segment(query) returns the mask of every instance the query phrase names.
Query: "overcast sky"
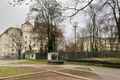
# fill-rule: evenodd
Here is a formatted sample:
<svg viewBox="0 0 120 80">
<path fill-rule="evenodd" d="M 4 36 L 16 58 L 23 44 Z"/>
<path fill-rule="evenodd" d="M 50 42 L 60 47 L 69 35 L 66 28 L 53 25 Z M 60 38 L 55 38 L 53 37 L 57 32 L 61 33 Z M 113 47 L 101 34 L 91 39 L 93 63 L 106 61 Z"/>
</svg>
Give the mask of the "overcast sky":
<svg viewBox="0 0 120 80">
<path fill-rule="evenodd" d="M 2 32 L 7 28 L 9 27 L 20 26 L 20 24 L 24 23 L 24 22 L 26 15 L 27 14 L 29 9 L 28 10 L 28 6 L 18 7 L 13 7 L 8 4 L 8 1 L 10 0 L 0 0 L 0 32 Z"/>
<path fill-rule="evenodd" d="M 20 7 L 20 6 L 13 7 L 7 3 L 9 2 L 7 1 L 11 1 L 9 0 L 1 0 L 0 3 L 0 33 L 1 33 L 6 29 L 9 27 L 21 27 L 19 26 L 25 22 L 25 18 L 29 10 L 29 6 L 25 6 L 25 5 Z M 75 37 L 70 35 L 74 34 L 73 33 L 73 31 L 72 33 L 73 29 L 72 25 L 68 24 L 70 23 L 66 21 L 64 24 L 66 25 L 64 25 L 65 27 L 65 36 L 70 37 Z M 82 13 L 80 17 L 75 17 L 74 20 L 75 22 L 77 20 L 79 22 L 79 26 L 84 27 L 85 26 L 84 22 L 85 24 L 85 20 L 86 20 L 84 16 L 86 15 L 83 15 L 82 17 Z M 66 3 L 66 1 L 68 5 L 68 2 L 67 1 L 69 0 L 61 0 Z"/>
</svg>

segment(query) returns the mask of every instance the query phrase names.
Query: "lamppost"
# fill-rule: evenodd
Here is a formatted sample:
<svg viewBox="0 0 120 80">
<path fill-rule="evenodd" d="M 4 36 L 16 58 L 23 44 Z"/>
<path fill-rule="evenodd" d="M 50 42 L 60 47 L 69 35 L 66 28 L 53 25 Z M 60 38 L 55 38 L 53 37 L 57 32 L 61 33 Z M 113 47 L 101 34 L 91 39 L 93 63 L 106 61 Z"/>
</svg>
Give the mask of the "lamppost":
<svg viewBox="0 0 120 80">
<path fill-rule="evenodd" d="M 75 39 L 74 38 L 75 42 L 74 40 L 75 44 L 75 51 L 77 47 L 77 31 L 78 23 L 76 21 L 73 25 L 74 29 L 74 33 Z"/>
</svg>

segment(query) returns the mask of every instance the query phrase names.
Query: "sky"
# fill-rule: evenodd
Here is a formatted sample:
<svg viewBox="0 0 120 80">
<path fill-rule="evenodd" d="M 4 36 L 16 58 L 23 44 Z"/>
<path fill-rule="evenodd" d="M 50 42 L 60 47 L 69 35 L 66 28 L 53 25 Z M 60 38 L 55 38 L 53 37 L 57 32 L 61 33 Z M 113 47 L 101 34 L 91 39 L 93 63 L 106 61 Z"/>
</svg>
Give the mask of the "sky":
<svg viewBox="0 0 120 80">
<path fill-rule="evenodd" d="M 25 18 L 28 12 L 29 8 L 30 7 L 26 6 L 22 7 L 24 6 L 20 7 L 16 6 L 18 7 L 14 7 L 8 4 L 8 1 L 10 0 L 1 0 L 0 3 L 0 34 L 2 32 L 9 27 L 17 27 L 15 26 L 20 27 L 21 24 L 24 23 Z"/>
<path fill-rule="evenodd" d="M 4 32 L 8 27 L 21 27 L 19 26 L 25 22 L 25 20 L 26 16 L 29 11 L 29 7 L 28 5 L 26 6 L 27 5 L 19 6 L 14 7 L 8 4 L 10 0 L 1 0 L 0 3 L 0 33 Z M 65 27 L 64 30 L 65 28 L 64 32 L 65 38 L 66 36 L 69 40 L 70 39 L 74 37 L 73 34 L 73 28 L 72 26 L 76 20 L 77 21 L 79 22 L 79 27 L 83 27 L 85 26 L 85 22 L 86 20 L 84 16 L 86 15 L 81 14 L 81 16 L 79 15 L 73 18 L 73 23 L 71 24 L 70 25 L 69 20 L 67 20 L 63 23 Z M 70 2 L 68 3 L 69 0 L 61 0 L 65 3 L 70 4 Z"/>
</svg>

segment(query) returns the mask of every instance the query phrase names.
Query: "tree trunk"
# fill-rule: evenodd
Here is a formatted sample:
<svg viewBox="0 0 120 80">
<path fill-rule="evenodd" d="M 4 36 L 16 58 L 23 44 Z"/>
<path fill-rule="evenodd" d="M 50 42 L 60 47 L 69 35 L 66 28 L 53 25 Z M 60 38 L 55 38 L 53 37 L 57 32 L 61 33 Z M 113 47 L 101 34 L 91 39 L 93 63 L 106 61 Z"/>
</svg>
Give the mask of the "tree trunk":
<svg viewBox="0 0 120 80">
<path fill-rule="evenodd" d="M 18 52 L 18 59 L 21 59 L 22 57 L 21 53 L 21 49 L 19 49 Z"/>
<path fill-rule="evenodd" d="M 56 51 L 56 43 L 55 34 L 53 30 L 54 27 L 50 26 L 48 29 L 48 52 L 52 52 Z"/>
<path fill-rule="evenodd" d="M 118 37 L 120 43 L 120 18 L 119 16 L 117 28 L 118 30 Z"/>
</svg>

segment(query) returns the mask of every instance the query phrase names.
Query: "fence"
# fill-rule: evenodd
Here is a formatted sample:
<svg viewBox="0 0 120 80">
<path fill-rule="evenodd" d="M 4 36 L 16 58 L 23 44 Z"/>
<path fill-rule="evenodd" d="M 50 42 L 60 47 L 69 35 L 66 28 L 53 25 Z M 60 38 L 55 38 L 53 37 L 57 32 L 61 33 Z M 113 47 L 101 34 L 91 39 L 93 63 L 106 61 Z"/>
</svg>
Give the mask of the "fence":
<svg viewBox="0 0 120 80">
<path fill-rule="evenodd" d="M 104 57 L 111 57 L 120 58 L 120 52 L 115 51 L 113 52 L 109 51 L 106 51 L 102 52 L 60 52 L 60 55 L 64 56 L 64 59 L 69 60 L 74 60 L 82 58 L 91 58 Z"/>
</svg>

